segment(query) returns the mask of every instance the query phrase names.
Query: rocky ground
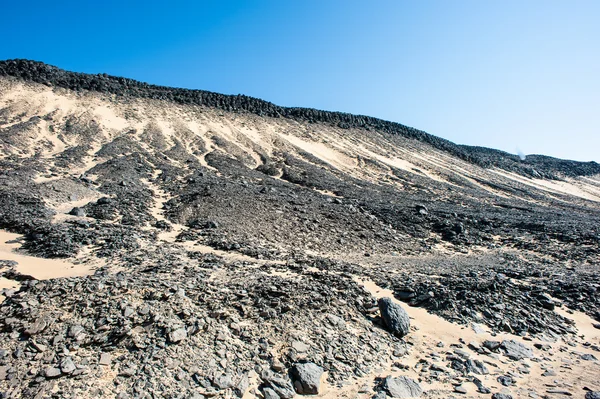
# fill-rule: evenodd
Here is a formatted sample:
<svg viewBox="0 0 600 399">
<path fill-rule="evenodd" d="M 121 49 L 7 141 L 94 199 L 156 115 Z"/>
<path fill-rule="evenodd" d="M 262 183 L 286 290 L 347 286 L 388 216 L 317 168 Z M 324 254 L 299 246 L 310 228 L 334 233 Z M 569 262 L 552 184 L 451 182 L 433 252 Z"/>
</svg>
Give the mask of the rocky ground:
<svg viewBox="0 0 600 399">
<path fill-rule="evenodd" d="M 251 98 L 155 87 L 120 78 L 69 73 L 40 63 L 0 61 L 0 286 L 4 300 L 0 306 L 0 397 L 15 398 L 201 398 L 205 397 L 288 398 L 305 394 L 331 398 L 446 397 L 599 397 L 600 353 L 600 211 L 600 165 L 533 156 L 525 160 L 488 149 L 459 146 L 404 126 L 365 117 L 280 107 Z"/>
</svg>

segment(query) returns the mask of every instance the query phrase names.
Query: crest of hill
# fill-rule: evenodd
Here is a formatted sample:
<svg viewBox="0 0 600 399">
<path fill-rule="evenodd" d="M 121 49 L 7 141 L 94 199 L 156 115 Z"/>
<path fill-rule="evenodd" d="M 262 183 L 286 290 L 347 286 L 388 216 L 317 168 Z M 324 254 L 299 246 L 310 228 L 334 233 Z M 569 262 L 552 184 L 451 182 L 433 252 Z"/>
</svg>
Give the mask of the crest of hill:
<svg viewBox="0 0 600 399">
<path fill-rule="evenodd" d="M 600 174 L 600 164 L 593 162 L 579 162 L 538 155 L 529 156 L 523 161 L 518 156 L 494 149 L 457 144 L 405 125 L 368 116 L 298 107 L 284 107 L 259 99 L 243 95 L 227 95 L 201 90 L 194 90 L 153 85 L 126 78 L 111 76 L 104 74 L 89 74 L 66 71 L 42 62 L 20 59 L 0 61 L 0 76 L 10 76 L 20 79 L 75 91 L 85 90 L 127 97 L 152 99 L 204 106 L 231 112 L 246 112 L 267 117 L 286 118 L 301 122 L 330 124 L 344 128 L 357 128 L 401 135 L 408 138 L 421 141 L 470 163 L 486 168 L 495 167 L 530 177 L 554 179 Z"/>
</svg>

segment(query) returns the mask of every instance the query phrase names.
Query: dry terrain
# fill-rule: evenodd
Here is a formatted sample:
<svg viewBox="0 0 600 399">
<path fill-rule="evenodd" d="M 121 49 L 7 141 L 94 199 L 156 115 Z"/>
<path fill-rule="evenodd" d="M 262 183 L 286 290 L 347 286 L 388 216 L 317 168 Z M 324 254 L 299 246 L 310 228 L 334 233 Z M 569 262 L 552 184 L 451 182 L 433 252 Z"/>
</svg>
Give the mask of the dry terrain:
<svg viewBox="0 0 600 399">
<path fill-rule="evenodd" d="M 0 63 L 0 371 L 0 398 L 289 398 L 308 394 L 324 398 L 422 397 L 427 398 L 600 398 L 600 165 L 534 155 L 524 158 L 484 148 L 457 145 L 412 128 L 368 117 L 297 108 L 285 108 L 252 98 L 153 86 L 122 78 L 72 73 L 31 61 L 4 61 Z M 411 325 L 400 332 L 393 326 L 408 319 Z"/>
</svg>

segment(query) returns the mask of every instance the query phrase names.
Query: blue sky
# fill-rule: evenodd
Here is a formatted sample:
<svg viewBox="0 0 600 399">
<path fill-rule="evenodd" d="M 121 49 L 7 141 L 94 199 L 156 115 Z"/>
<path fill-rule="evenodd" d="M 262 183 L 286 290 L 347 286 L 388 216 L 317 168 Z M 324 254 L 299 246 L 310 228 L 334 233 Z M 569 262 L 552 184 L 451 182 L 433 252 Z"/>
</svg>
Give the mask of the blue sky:
<svg viewBox="0 0 600 399">
<path fill-rule="evenodd" d="M 71 1 L 49 2 L 5 2 L 2 7 L 0 59 L 27 58 L 42 61 L 73 71 L 114 74 L 157 84 L 255 96 L 285 106 L 300 106 L 370 115 L 407 124 L 461 144 L 488 146 L 510 152 L 539 153 L 570 159 L 600 161 L 600 1 L 510 0 L 496 1 L 444 0 L 384 1 L 325 0 L 231 1 L 107 1 L 101 2 Z"/>
</svg>

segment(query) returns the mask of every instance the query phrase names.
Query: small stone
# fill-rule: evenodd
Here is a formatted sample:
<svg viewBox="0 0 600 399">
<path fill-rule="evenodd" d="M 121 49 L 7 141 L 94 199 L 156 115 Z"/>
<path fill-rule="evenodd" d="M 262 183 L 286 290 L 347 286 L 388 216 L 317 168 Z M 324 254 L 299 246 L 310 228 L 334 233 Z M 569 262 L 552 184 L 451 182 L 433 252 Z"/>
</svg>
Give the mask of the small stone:
<svg viewBox="0 0 600 399">
<path fill-rule="evenodd" d="M 85 217 L 86 215 L 86 213 L 84 209 L 79 207 L 75 207 L 70 210 L 69 215 L 80 217 Z"/>
<path fill-rule="evenodd" d="M 179 329 L 174 330 L 169 333 L 169 341 L 172 343 L 178 343 L 187 338 L 187 332 L 185 328 L 177 328 Z"/>
<path fill-rule="evenodd" d="M 292 380 L 297 393 L 304 395 L 313 395 L 319 393 L 320 381 L 322 375 L 324 371 L 321 367 L 313 363 L 299 363 L 294 365 L 291 371 Z"/>
<path fill-rule="evenodd" d="M 500 346 L 503 349 L 506 356 L 514 360 L 520 360 L 533 357 L 533 352 L 531 348 L 514 340 L 503 340 Z"/>
<path fill-rule="evenodd" d="M 285 365 L 280 361 L 276 359 L 276 360 L 273 361 L 272 366 L 271 366 L 273 370 L 280 372 L 285 370 Z"/>
<path fill-rule="evenodd" d="M 476 374 L 481 375 L 485 375 L 489 374 L 489 370 L 487 368 L 484 363 L 478 360 L 469 359 L 465 364 L 466 366 L 467 371 Z"/>
<path fill-rule="evenodd" d="M 135 310 L 131 307 L 126 307 L 123 313 L 124 317 L 128 318 L 132 316 L 135 312 Z"/>
<path fill-rule="evenodd" d="M 310 348 L 308 345 L 300 341 L 293 341 L 291 345 L 297 352 L 302 353 L 307 353 Z"/>
<path fill-rule="evenodd" d="M 100 357 L 99 364 L 104 366 L 108 366 L 111 364 L 112 360 L 112 358 L 110 354 L 108 353 L 102 353 Z"/>
<path fill-rule="evenodd" d="M 467 393 L 467 389 L 461 385 L 454 387 L 454 391 L 458 393 L 465 394 Z"/>
<path fill-rule="evenodd" d="M 486 332 L 482 325 L 481 325 L 477 323 L 472 323 L 471 326 L 472 330 L 477 334 L 485 334 Z"/>
<path fill-rule="evenodd" d="M 221 374 L 221 375 L 215 378 L 213 382 L 214 386 L 222 390 L 225 389 L 232 388 L 234 385 L 233 380 L 233 376 L 230 374 Z"/>
<path fill-rule="evenodd" d="M 498 341 L 487 340 L 483 342 L 483 346 L 491 351 L 495 351 L 500 347 L 501 343 L 502 342 Z"/>
<path fill-rule="evenodd" d="M 545 392 L 552 394 L 555 394 L 567 396 L 572 396 L 574 395 L 570 392 L 565 390 L 557 389 L 549 389 Z"/>
<path fill-rule="evenodd" d="M 504 375 L 502 376 L 498 376 L 497 379 L 498 382 L 505 386 L 511 386 L 514 382 L 513 378 L 509 376 Z"/>
<path fill-rule="evenodd" d="M 47 348 L 46 345 L 40 344 L 32 340 L 33 341 L 30 341 L 31 346 L 37 351 L 40 352 L 44 352 L 46 349 Z"/>
<path fill-rule="evenodd" d="M 264 399 L 280 399 L 280 396 L 272 389 L 268 387 L 264 387 L 262 390 Z"/>
<path fill-rule="evenodd" d="M 263 392 L 268 388 L 272 390 L 276 394 L 278 398 L 285 399 L 292 399 L 295 395 L 295 391 L 292 383 L 290 379 L 273 373 L 273 372 L 267 370 L 262 373 L 261 377 L 264 382 Z"/>
<path fill-rule="evenodd" d="M 36 321 L 25 330 L 25 334 L 32 335 L 34 335 L 38 334 L 46 329 L 48 325 L 48 322 L 44 319 L 37 319 Z"/>
<path fill-rule="evenodd" d="M 77 369 L 71 357 L 66 357 L 61 361 L 60 366 L 61 371 L 65 374 L 70 374 Z"/>
<path fill-rule="evenodd" d="M 472 341 L 470 343 L 469 341 L 468 347 L 474 351 L 478 351 L 481 350 L 481 347 L 478 342 Z"/>
<path fill-rule="evenodd" d="M 45 377 L 48 378 L 55 378 L 59 377 L 62 373 L 60 369 L 55 367 L 48 367 L 44 372 Z"/>
<path fill-rule="evenodd" d="M 421 387 L 417 382 L 410 378 L 402 376 L 398 377 L 394 377 L 388 376 L 384 381 L 383 386 L 384 390 L 393 398 L 417 398 L 422 395 L 423 391 Z"/>
<path fill-rule="evenodd" d="M 68 332 L 68 336 L 72 338 L 75 338 L 80 334 L 84 332 L 84 330 L 83 326 L 79 325 L 74 325 L 70 327 Z"/>
</svg>

